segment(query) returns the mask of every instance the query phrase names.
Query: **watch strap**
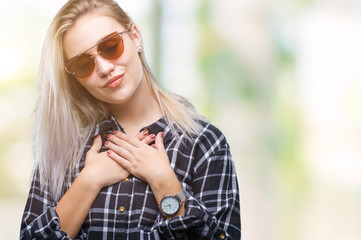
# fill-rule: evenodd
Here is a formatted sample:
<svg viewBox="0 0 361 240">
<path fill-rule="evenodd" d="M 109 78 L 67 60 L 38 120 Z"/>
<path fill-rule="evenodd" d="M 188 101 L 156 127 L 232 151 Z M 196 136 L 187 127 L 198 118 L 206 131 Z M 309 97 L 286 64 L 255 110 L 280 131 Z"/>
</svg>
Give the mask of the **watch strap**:
<svg viewBox="0 0 361 240">
<path fill-rule="evenodd" d="M 184 191 L 183 190 L 182 188 L 181 192 L 180 192 L 174 196 L 178 199 L 180 206 L 186 199 L 186 195 Z"/>
</svg>

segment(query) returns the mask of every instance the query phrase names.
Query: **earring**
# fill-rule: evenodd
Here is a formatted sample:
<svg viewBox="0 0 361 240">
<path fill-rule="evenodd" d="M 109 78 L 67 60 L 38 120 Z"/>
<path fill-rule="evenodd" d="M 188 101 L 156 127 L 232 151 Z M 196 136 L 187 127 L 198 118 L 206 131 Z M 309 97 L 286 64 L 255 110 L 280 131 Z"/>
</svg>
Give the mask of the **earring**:
<svg viewBox="0 0 361 240">
<path fill-rule="evenodd" d="M 142 52 L 142 46 L 138 46 L 138 52 Z"/>
</svg>

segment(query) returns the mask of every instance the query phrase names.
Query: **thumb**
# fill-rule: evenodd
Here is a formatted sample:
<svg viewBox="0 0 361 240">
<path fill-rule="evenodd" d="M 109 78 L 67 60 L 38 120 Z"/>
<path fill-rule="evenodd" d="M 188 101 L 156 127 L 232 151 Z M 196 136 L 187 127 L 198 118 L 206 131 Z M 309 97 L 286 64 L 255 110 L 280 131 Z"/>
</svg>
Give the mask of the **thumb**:
<svg viewBox="0 0 361 240">
<path fill-rule="evenodd" d="M 88 150 L 91 151 L 98 153 L 100 150 L 102 146 L 102 139 L 99 134 L 95 137 L 94 138 L 93 144 L 92 147 Z"/>
<path fill-rule="evenodd" d="M 163 139 L 164 134 L 163 132 L 159 132 L 157 135 L 155 142 L 155 144 L 158 150 L 165 151 Z"/>
</svg>

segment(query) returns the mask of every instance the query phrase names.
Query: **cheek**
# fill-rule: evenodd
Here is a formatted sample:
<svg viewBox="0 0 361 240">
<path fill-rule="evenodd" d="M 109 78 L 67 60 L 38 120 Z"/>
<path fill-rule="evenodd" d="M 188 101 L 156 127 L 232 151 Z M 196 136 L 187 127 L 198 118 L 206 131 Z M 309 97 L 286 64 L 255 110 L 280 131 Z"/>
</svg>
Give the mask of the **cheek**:
<svg viewBox="0 0 361 240">
<path fill-rule="evenodd" d="M 135 73 L 139 75 L 139 74 L 142 70 L 142 64 L 139 56 L 137 51 L 135 51 L 132 58 L 131 59 L 130 67 L 132 68 Z"/>
<path fill-rule="evenodd" d="M 138 56 L 136 59 L 134 59 L 132 66 L 132 70 L 134 74 L 136 79 L 141 78 L 142 74 L 143 71 L 141 62 Z"/>
<path fill-rule="evenodd" d="M 96 89 L 97 89 L 95 85 L 92 83 L 92 79 L 87 79 L 85 80 L 78 80 L 81 85 L 92 95 L 95 97 L 97 97 Z"/>
<path fill-rule="evenodd" d="M 90 92 L 91 88 L 92 87 L 88 84 L 90 83 L 86 83 L 88 82 L 82 80 L 78 80 L 78 81 L 81 85 L 83 87 L 88 91 Z"/>
<path fill-rule="evenodd" d="M 142 73 L 142 64 L 139 56 L 137 51 L 134 49 L 128 49 L 129 51 L 124 53 L 124 54 L 118 61 L 119 66 L 124 67 L 126 68 L 126 72 L 133 78 L 138 79 Z"/>
</svg>

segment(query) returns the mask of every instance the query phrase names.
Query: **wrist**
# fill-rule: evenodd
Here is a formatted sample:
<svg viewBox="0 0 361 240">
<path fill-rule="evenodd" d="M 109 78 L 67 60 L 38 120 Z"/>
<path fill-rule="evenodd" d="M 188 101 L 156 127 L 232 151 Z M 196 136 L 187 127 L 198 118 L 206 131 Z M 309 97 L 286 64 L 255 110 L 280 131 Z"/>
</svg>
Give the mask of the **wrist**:
<svg viewBox="0 0 361 240">
<path fill-rule="evenodd" d="M 169 195 L 174 195 L 179 193 L 182 189 L 182 187 L 178 179 L 173 170 L 171 167 L 169 172 L 165 173 L 158 177 L 154 176 L 148 183 L 150 186 L 158 204 L 159 204 L 163 197 Z"/>
<path fill-rule="evenodd" d="M 76 179 L 81 185 L 83 188 L 85 190 L 93 192 L 99 193 L 103 186 L 102 186 L 101 182 L 97 181 L 97 178 L 95 177 L 90 176 L 84 168 L 79 174 Z"/>
</svg>

